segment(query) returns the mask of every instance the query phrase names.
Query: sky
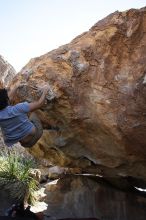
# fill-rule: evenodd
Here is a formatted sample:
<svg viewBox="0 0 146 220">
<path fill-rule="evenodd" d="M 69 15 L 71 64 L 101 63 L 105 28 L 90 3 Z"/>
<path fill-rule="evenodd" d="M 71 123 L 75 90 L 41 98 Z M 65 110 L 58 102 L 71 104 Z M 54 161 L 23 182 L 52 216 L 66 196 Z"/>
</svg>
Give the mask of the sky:
<svg viewBox="0 0 146 220">
<path fill-rule="evenodd" d="M 18 72 L 28 63 L 30 59 L 36 57 L 40 56 L 69 42 L 77 36 L 84 32 L 89 30 L 93 25 L 106 16 L 111 13 L 117 10 L 122 11 L 132 8 L 140 8 L 146 6 L 146 0 L 0 0 L 0 53 L 15 69 Z"/>
</svg>

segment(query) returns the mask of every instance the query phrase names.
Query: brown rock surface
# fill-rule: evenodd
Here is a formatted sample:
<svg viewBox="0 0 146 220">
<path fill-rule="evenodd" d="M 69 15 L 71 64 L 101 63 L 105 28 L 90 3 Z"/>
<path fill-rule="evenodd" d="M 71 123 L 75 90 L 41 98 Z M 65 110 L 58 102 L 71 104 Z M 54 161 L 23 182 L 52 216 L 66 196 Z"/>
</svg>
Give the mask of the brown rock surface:
<svg viewBox="0 0 146 220">
<path fill-rule="evenodd" d="M 93 26 L 90 30 L 75 38 L 72 42 L 35 59 L 31 59 L 14 80 L 24 81 L 28 84 L 22 87 L 17 95 L 16 101 L 25 100 L 31 101 L 39 97 L 41 91 L 41 87 L 47 83 L 51 87 L 47 97 L 47 103 L 42 109 L 37 112 L 42 121 L 44 128 L 44 134 L 38 143 L 32 148 L 32 153 L 40 159 L 48 159 L 49 163 L 66 167 L 78 167 L 83 169 L 88 172 L 98 172 L 105 176 L 131 176 L 146 179 L 146 140 L 145 136 L 146 132 L 146 7 L 139 10 L 133 9 L 123 12 L 116 12 L 108 16 Z M 60 131 L 48 131 L 49 123 L 55 124 L 59 127 Z"/>
<path fill-rule="evenodd" d="M 46 200 L 48 207 L 44 214 L 49 215 L 58 219 L 61 218 L 97 218 L 101 220 L 133 220 L 145 220 L 146 212 L 145 208 L 146 204 L 145 197 L 139 196 L 134 193 L 129 193 L 118 190 L 108 186 L 107 184 L 101 181 L 100 183 L 95 182 L 94 180 L 86 177 L 74 176 L 72 177 L 70 176 L 63 179 L 58 180 L 57 185 L 49 183 L 46 185 L 46 189 L 45 193 L 47 194 Z"/>
</svg>

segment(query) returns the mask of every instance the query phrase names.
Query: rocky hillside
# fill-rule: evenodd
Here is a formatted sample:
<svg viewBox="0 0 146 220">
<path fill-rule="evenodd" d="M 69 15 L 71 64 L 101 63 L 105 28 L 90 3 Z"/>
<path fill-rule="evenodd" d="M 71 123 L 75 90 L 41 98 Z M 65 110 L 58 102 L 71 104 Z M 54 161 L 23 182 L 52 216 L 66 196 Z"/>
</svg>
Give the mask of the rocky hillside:
<svg viewBox="0 0 146 220">
<path fill-rule="evenodd" d="M 13 79 L 16 74 L 16 72 L 14 68 L 0 55 L 0 85 L 3 86 L 7 86 L 9 82 Z"/>
</svg>

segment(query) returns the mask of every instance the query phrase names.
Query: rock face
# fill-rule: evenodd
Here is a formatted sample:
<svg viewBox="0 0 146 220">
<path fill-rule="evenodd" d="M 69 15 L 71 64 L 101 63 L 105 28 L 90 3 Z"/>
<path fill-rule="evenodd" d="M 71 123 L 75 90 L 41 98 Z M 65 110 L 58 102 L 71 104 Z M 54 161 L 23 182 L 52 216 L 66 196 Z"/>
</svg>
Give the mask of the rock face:
<svg viewBox="0 0 146 220">
<path fill-rule="evenodd" d="M 30 101 L 34 100 L 40 96 L 42 86 L 47 83 L 50 87 L 47 98 L 47 104 L 40 110 L 37 113 L 42 121 L 44 128 L 44 135 L 37 144 L 33 147 L 32 153 L 43 161 L 44 157 L 48 163 L 68 167 L 77 167 L 81 168 L 86 172 L 95 173 L 99 173 L 104 176 L 131 176 L 145 180 L 146 176 L 146 140 L 145 136 L 146 132 L 146 7 L 139 10 L 133 9 L 123 12 L 116 12 L 108 16 L 93 26 L 89 31 L 84 33 L 76 38 L 70 43 L 48 53 L 40 57 L 33 59 L 27 64 L 13 81 L 24 81 L 27 83 L 19 91 L 16 98 L 16 102 L 26 100 Z M 54 124 L 59 127 L 59 131 L 48 130 L 50 123 Z"/>
<path fill-rule="evenodd" d="M 129 219 L 136 220 L 145 220 L 146 212 L 145 208 L 146 204 L 145 198 L 132 193 L 127 193 L 120 191 L 106 185 L 106 183 L 97 183 L 93 180 L 89 178 L 76 176 L 77 177 L 69 177 L 59 180 L 56 185 L 52 183 L 47 184 L 45 193 L 47 194 L 47 200 L 48 208 L 46 214 L 51 216 L 50 219 L 55 219 L 71 217 L 69 218 L 96 218 L 102 220 L 131 220 Z"/>
<path fill-rule="evenodd" d="M 0 55 L 0 87 L 7 86 L 14 77 L 16 74 L 16 72 L 14 68 Z"/>
</svg>

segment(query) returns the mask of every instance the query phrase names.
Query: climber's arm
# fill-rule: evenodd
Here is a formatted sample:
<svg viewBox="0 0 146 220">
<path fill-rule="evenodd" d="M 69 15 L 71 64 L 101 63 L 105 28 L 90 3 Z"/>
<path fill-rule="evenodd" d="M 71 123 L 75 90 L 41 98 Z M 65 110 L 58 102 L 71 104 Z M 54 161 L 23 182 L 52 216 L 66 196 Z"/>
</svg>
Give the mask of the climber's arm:
<svg viewBox="0 0 146 220">
<path fill-rule="evenodd" d="M 43 92 L 39 100 L 29 103 L 29 106 L 30 112 L 34 111 L 38 109 L 43 106 L 44 102 L 45 102 L 45 98 L 48 91 L 49 90 L 47 86 L 45 88 L 44 86 Z"/>
</svg>

